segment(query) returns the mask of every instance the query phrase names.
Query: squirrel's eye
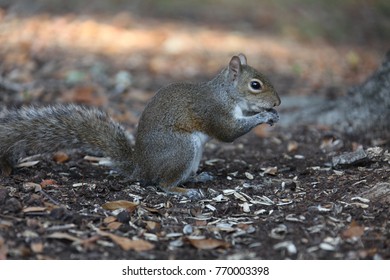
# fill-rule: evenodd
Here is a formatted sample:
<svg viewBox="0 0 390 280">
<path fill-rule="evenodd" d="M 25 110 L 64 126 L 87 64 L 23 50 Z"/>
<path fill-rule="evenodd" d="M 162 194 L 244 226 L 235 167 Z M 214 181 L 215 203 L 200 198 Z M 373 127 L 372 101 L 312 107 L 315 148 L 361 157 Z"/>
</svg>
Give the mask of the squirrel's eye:
<svg viewBox="0 0 390 280">
<path fill-rule="evenodd" d="M 258 92 L 262 89 L 262 85 L 260 81 L 256 79 L 257 80 L 253 79 L 255 80 L 250 81 L 249 86 L 251 90 Z"/>
</svg>

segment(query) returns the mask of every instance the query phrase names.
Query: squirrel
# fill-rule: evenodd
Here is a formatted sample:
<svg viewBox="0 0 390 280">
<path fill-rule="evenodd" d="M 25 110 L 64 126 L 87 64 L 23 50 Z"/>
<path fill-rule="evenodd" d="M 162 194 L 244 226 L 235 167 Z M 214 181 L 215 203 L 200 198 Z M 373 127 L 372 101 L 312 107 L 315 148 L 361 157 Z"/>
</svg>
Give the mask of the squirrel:
<svg viewBox="0 0 390 280">
<path fill-rule="evenodd" d="M 181 187 L 183 183 L 190 181 L 205 181 L 213 177 L 206 174 L 196 176 L 205 143 L 212 138 L 225 142 L 230 142 L 247 133 L 253 128 L 262 123 L 275 124 L 279 119 L 278 113 L 272 108 L 281 104 L 279 96 L 270 81 L 262 74 L 247 64 L 247 59 L 243 53 L 231 58 L 229 65 L 210 81 L 196 84 L 186 83 L 174 83 L 160 89 L 147 105 L 140 118 L 134 145 L 125 129 L 100 110 L 77 105 L 57 105 L 40 108 L 30 107 L 6 111 L 0 114 L 0 169 L 4 175 L 9 175 L 18 160 L 28 153 L 39 152 L 54 152 L 61 149 L 70 149 L 81 148 L 98 150 L 111 159 L 116 169 L 127 177 L 142 184 L 154 184 L 169 193 L 181 194 L 196 199 L 203 196 L 200 190 Z"/>
</svg>

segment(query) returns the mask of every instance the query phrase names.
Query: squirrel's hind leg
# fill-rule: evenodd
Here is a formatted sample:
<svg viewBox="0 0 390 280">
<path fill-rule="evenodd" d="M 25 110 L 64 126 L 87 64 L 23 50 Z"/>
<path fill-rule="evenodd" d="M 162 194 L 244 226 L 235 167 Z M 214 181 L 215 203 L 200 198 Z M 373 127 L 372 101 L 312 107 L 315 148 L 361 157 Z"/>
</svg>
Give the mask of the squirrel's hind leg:
<svg viewBox="0 0 390 280">
<path fill-rule="evenodd" d="M 199 199 L 203 197 L 203 193 L 196 189 L 190 189 L 179 187 L 183 183 L 190 181 L 192 176 L 196 173 L 202 156 L 204 141 L 201 134 L 197 133 L 187 134 L 189 133 L 181 133 L 178 136 L 176 133 L 166 134 L 162 137 L 148 138 L 148 149 L 138 149 L 144 153 L 137 156 L 141 172 L 141 178 L 156 183 L 168 193 L 183 195 L 193 199 Z M 154 142 L 162 138 L 167 140 L 163 142 Z M 141 160 L 147 157 L 149 161 Z"/>
</svg>

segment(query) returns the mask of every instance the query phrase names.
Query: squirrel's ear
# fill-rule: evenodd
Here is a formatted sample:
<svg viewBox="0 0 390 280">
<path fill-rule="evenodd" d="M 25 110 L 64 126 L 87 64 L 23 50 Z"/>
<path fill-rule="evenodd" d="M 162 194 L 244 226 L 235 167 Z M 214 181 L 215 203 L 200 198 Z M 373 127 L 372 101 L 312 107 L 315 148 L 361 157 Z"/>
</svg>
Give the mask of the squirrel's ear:
<svg viewBox="0 0 390 280">
<path fill-rule="evenodd" d="M 241 62 L 241 65 L 247 65 L 247 59 L 245 55 L 241 53 L 238 55 L 238 56 Z"/>
<path fill-rule="evenodd" d="M 235 81 L 240 74 L 242 69 L 241 65 L 241 61 L 239 57 L 237 56 L 233 56 L 230 61 L 229 66 L 229 76 L 230 80 Z"/>
</svg>

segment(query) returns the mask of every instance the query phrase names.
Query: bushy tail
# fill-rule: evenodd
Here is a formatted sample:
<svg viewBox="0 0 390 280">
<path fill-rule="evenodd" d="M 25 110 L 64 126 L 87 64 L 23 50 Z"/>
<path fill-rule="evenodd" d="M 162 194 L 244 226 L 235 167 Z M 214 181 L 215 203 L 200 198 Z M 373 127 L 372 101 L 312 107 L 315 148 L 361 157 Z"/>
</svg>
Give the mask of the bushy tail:
<svg viewBox="0 0 390 280">
<path fill-rule="evenodd" d="M 81 106 L 71 105 L 61 105 L 41 108 L 30 107 L 14 111 L 10 111 L 0 114 L 0 167 L 3 173 L 8 174 L 18 159 L 28 154 L 50 152 L 66 149 L 83 148 L 97 150 L 103 152 L 105 156 L 111 157 L 117 168 L 127 173 L 131 173 L 132 167 L 132 151 L 131 142 L 124 129 L 110 118 L 107 114 L 96 109 L 89 109 Z"/>
</svg>

